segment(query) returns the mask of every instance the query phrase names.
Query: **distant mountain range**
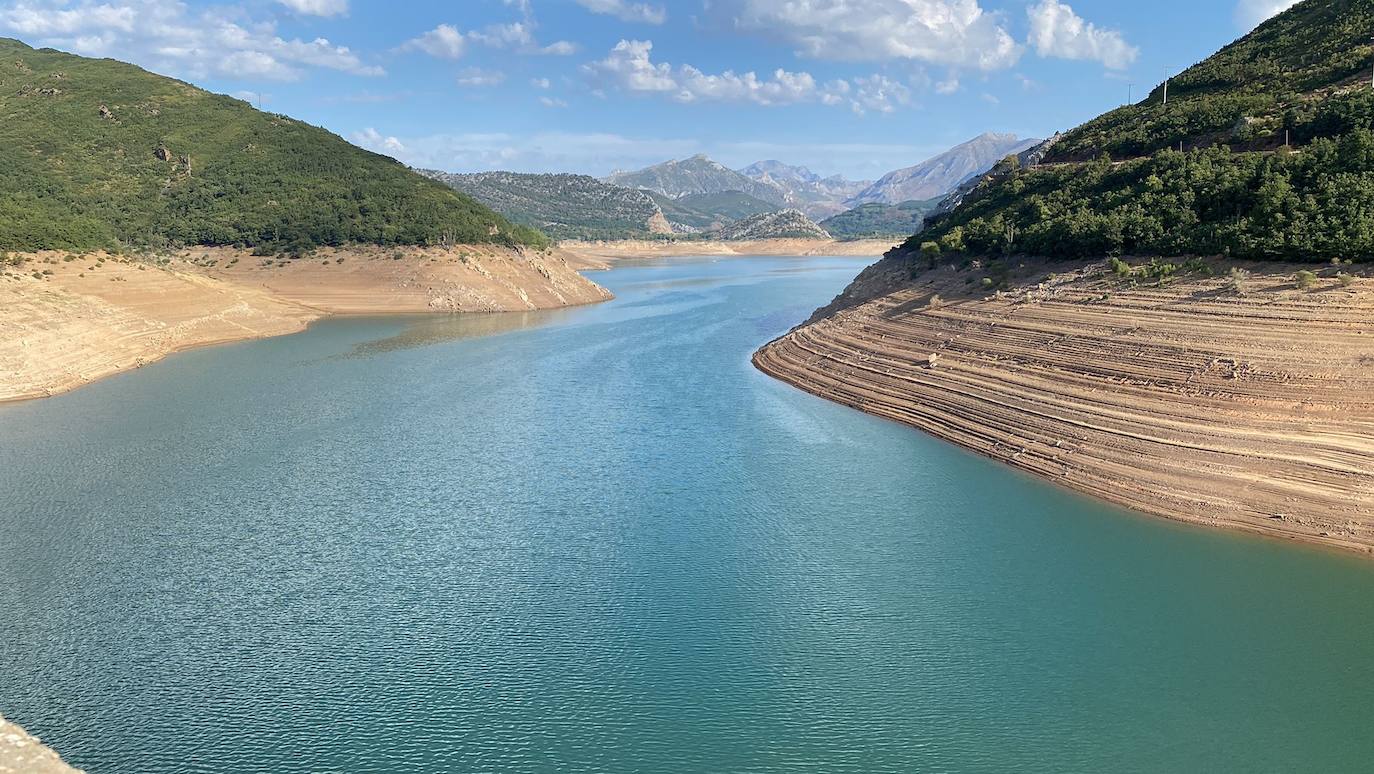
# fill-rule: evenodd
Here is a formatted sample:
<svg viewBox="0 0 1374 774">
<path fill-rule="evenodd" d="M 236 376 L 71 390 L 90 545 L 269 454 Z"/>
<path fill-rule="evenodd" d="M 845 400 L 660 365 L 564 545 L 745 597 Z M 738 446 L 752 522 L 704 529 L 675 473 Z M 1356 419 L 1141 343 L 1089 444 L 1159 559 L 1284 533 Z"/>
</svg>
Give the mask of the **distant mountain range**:
<svg viewBox="0 0 1374 774">
<path fill-rule="evenodd" d="M 706 194 L 737 191 L 781 207 L 786 204 L 784 192 L 776 186 L 759 182 L 714 161 L 702 154 L 686 159 L 666 162 L 633 172 L 616 172 L 605 178 L 605 182 L 624 187 L 652 191 L 674 199 L 693 194 Z"/>
<path fill-rule="evenodd" d="M 556 240 L 578 239 L 589 240 L 626 238 L 673 233 L 674 229 L 652 194 L 644 191 L 607 184 L 589 176 L 568 174 L 526 174 L 503 172 L 456 174 L 430 170 L 417 170 L 422 174 L 475 198 L 516 223 L 537 228 Z"/>
<path fill-rule="evenodd" d="M 750 220 L 744 231 L 753 234 L 776 231 L 776 236 L 832 234 L 843 239 L 908 235 L 915 232 L 938 200 L 964 182 L 985 173 L 1003 158 L 1039 143 L 1007 134 L 984 134 L 915 166 L 891 172 L 877 181 L 852 181 L 840 176 L 823 177 L 807 168 L 767 159 L 734 171 L 703 155 L 661 163 L 640 170 L 617 172 L 601 180 L 581 175 L 493 173 L 455 174 L 432 171 L 420 171 L 476 199 L 519 224 L 540 229 L 556 239 L 632 239 L 682 235 L 753 239 L 759 236 L 738 237 L 733 226 Z M 803 223 L 789 212 L 785 217 L 752 221 L 760 216 L 791 210 Z"/>
<path fill-rule="evenodd" d="M 786 204 L 801 210 L 811 218 L 823 218 L 843 212 L 848 208 L 847 202 L 861 191 L 871 185 L 873 181 L 852 181 L 839 176 L 823 178 L 805 167 L 788 165 L 775 160 L 757 162 L 739 171 L 743 175 L 762 184 L 773 186 L 781 190 Z"/>
<path fill-rule="evenodd" d="M 891 172 L 853 196 L 847 203 L 851 207 L 872 202 L 890 204 L 941 197 L 964 182 L 987 171 L 1001 159 L 1036 146 L 1043 141 L 1036 139 L 1021 139 L 1012 134 L 985 133 L 917 165 Z"/>
</svg>

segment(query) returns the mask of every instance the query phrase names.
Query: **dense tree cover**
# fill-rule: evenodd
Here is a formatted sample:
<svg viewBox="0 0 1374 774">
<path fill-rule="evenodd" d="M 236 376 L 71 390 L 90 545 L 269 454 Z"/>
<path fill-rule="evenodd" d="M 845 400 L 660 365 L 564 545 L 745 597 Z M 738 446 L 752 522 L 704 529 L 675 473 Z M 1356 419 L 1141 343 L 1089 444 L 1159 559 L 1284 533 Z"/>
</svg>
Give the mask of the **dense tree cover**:
<svg viewBox="0 0 1374 774">
<path fill-rule="evenodd" d="M 120 248 L 129 245 L 202 244 L 280 245 L 293 248 L 351 243 L 398 244 L 479 243 L 544 244 L 547 238 L 533 229 L 513 225 L 470 198 L 411 172 L 395 160 L 354 147 L 335 135 L 287 117 L 259 112 L 244 102 L 110 60 L 89 59 L 0 39 L 0 250 Z"/>
<path fill-rule="evenodd" d="M 1314 260 L 1374 258 L 1374 132 L 1361 127 L 1336 139 L 1321 138 L 1295 152 L 1235 153 L 1222 146 L 1181 152 L 1165 149 L 1145 158 L 1114 165 L 1106 155 L 1088 164 L 1055 166 L 1017 172 L 986 183 L 953 212 L 933 219 L 924 231 L 907 241 L 906 248 L 915 252 L 925 242 L 936 241 L 946 250 L 989 254 L 1013 252 L 1055 257 L 1082 257 L 1108 255 L 1221 255 L 1257 259 Z"/>
<path fill-rule="evenodd" d="M 904 245 L 913 254 L 932 241 L 944 250 L 987 254 L 1026 253 L 1051 257 L 1220 255 L 1245 258 L 1321 261 L 1374 259 L 1374 92 L 1369 83 L 1374 56 L 1369 37 L 1374 28 L 1374 0 L 1306 0 L 1172 80 L 1167 108 L 1159 90 L 1142 104 L 1115 110 L 1064 135 L 1051 149 L 1045 163 L 1025 170 L 1006 164 L 978 184 L 954 211 L 929 218 L 925 229 Z"/>
<path fill-rule="evenodd" d="M 499 171 L 482 173 L 458 174 L 429 170 L 418 170 L 421 174 L 444 183 L 476 199 L 514 222 L 536 228 L 557 240 L 597 240 L 644 239 L 658 237 L 650 229 L 650 221 L 662 212 L 648 192 L 615 186 L 584 175 L 564 174 L 530 174 Z"/>
<path fill-rule="evenodd" d="M 1155 89 L 1143 102 L 1114 110 L 1067 133 L 1048 160 L 1087 160 L 1105 151 L 1118 159 L 1143 155 L 1168 147 L 1207 145 L 1220 142 L 1242 149 L 1282 144 L 1285 131 L 1302 127 L 1306 138 L 1339 134 L 1330 127 L 1300 123 L 1303 115 L 1328 110 L 1327 103 L 1352 99 L 1351 90 L 1368 85 L 1374 62 L 1374 0 L 1308 0 L 1270 20 L 1216 54 L 1170 79 L 1167 107 L 1162 86 Z M 1354 94 L 1355 103 L 1367 105 L 1366 95 Z"/>
<path fill-rule="evenodd" d="M 928 200 L 915 200 L 892 205 L 881 203 L 868 203 L 821 221 L 819 225 L 837 239 L 843 240 L 899 236 L 909 234 L 920 228 L 926 215 L 935 209 L 941 199 L 937 198 Z"/>
</svg>

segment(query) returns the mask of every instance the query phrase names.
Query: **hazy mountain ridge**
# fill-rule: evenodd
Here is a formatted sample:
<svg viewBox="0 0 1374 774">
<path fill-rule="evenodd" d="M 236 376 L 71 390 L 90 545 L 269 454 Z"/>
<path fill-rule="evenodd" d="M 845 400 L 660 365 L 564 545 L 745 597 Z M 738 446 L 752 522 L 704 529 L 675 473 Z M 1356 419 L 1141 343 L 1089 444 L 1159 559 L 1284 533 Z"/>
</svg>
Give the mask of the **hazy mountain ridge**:
<svg viewBox="0 0 1374 774">
<path fill-rule="evenodd" d="M 1013 134 L 986 133 L 916 165 L 891 172 L 858 193 L 848 203 L 850 207 L 872 202 L 891 204 L 932 199 L 945 195 L 966 181 L 986 172 L 1007 155 L 1019 153 L 1040 143 L 1039 139 L 1022 139 Z"/>
<path fill-rule="evenodd" d="M 701 154 L 686 159 L 669 161 L 635 171 L 615 172 L 602 180 L 615 185 L 652 191 L 674 199 L 693 194 L 707 194 L 738 191 L 780 207 L 786 203 L 783 190 L 773 185 L 760 182 L 728 168 Z"/>
<path fill-rule="evenodd" d="M 812 218 L 823 218 L 845 211 L 848 207 L 847 202 L 862 190 L 871 185 L 873 181 L 851 181 L 839 175 L 824 178 L 805 167 L 791 165 L 775 160 L 767 160 L 754 163 L 740 170 L 741 174 L 763 184 L 770 185 L 783 191 L 785 205 L 799 209 Z"/>
</svg>

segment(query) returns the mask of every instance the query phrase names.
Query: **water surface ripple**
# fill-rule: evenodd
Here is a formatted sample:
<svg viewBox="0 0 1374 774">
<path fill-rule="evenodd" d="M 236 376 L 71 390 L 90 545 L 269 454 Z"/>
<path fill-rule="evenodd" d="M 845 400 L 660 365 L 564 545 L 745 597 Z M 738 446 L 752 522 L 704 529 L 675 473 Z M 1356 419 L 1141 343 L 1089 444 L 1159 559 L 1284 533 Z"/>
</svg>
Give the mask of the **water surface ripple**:
<svg viewBox="0 0 1374 774">
<path fill-rule="evenodd" d="M 1361 771 L 1374 759 L 1374 565 L 1352 557 L 1127 515 L 1042 484 L 908 430 L 808 396 L 752 371 L 748 355 L 836 293 L 861 265 L 851 260 L 758 258 L 634 264 L 599 276 L 620 298 L 598 307 L 499 318 L 345 319 L 322 322 L 302 335 L 191 352 L 58 398 L 0 409 L 0 709 L 92 772 L 996 772 Z"/>
</svg>

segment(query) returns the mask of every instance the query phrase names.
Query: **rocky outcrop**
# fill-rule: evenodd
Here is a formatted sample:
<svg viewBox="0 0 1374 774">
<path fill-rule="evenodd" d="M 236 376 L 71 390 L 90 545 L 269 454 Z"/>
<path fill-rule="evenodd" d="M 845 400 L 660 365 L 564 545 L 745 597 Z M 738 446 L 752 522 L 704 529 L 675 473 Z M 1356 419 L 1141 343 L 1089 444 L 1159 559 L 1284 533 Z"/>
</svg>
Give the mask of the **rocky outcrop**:
<svg viewBox="0 0 1374 774">
<path fill-rule="evenodd" d="M 830 239 L 831 235 L 795 208 L 753 216 L 726 226 L 710 235 L 714 238 L 726 241 L 735 241 L 788 238 L 815 239 Z"/>
</svg>

